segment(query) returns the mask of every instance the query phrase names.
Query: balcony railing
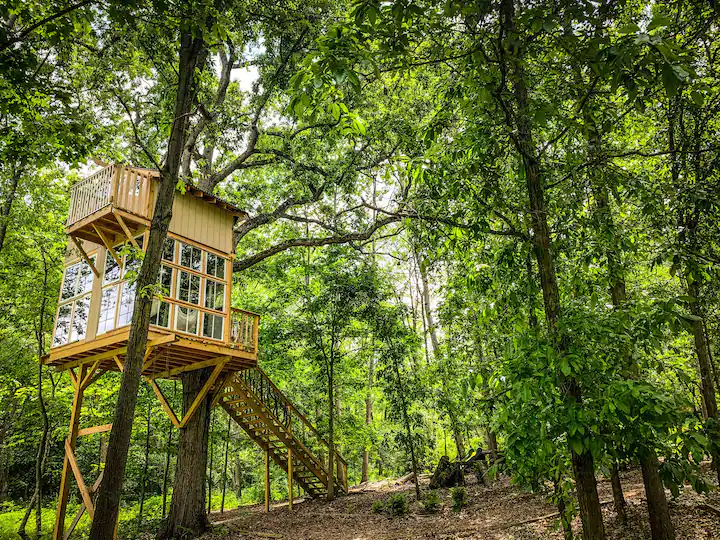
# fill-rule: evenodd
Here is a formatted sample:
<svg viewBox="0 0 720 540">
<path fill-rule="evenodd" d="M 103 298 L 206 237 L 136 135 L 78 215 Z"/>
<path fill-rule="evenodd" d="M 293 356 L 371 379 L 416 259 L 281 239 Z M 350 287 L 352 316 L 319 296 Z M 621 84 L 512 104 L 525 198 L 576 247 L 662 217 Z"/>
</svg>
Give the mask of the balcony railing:
<svg viewBox="0 0 720 540">
<path fill-rule="evenodd" d="M 158 175 L 153 171 L 110 165 L 75 184 L 71 189 L 70 207 L 67 225 L 70 226 L 93 214 L 109 205 L 146 219 L 150 218 L 151 177 Z"/>
<path fill-rule="evenodd" d="M 258 338 L 259 322 L 260 316 L 254 313 L 235 308 L 231 308 L 230 343 L 247 352 L 258 354 Z"/>
</svg>

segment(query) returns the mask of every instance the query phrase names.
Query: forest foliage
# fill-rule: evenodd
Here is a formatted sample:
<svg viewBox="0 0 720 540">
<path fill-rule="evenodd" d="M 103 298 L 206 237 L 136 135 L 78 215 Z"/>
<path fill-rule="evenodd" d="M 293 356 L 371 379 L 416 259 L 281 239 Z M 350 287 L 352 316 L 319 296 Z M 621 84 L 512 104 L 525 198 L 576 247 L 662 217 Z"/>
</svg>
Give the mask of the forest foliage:
<svg viewBox="0 0 720 540">
<path fill-rule="evenodd" d="M 720 460 L 719 368 L 713 354 L 720 345 L 720 100 L 718 14 L 712 2 L 580 2 L 444 1 L 256 2 L 252 0 L 115 2 L 41 0 L 0 5 L 0 509 L 0 537 L 12 538 L 35 491 L 45 529 L 52 527 L 73 389 L 66 376 L 39 365 L 50 343 L 66 245 L 65 228 L 70 186 L 93 167 L 92 160 L 163 168 L 178 82 L 178 41 L 189 19 L 206 44 L 183 145 L 178 190 L 191 182 L 246 209 L 250 218 L 236 228 L 232 304 L 261 314 L 260 366 L 349 462 L 349 483 L 433 470 L 441 455 L 464 456 L 480 446 L 505 456 L 498 470 L 523 487 L 546 493 L 566 517 L 580 513 L 587 539 L 603 537 L 592 510 L 594 475 L 612 475 L 618 466 L 639 465 L 676 495 L 689 484 L 700 493 L 712 488 L 698 469 L 704 459 Z M 140 386 L 122 497 L 121 536 L 156 530 L 169 508 L 178 438 L 149 386 Z M 213 509 L 260 501 L 263 495 L 262 453 L 220 409 L 211 418 L 207 485 Z M 121 378 L 109 373 L 87 391 L 85 409 L 93 424 L 111 423 Z M 81 468 L 97 472 L 108 440 L 96 434 L 78 446 Z M 659 516 L 668 511 L 664 494 L 650 515 L 655 538 L 673 538 Z M 287 497 L 285 473 L 272 469 L 272 498 Z M 162 387 L 178 411 L 183 390 L 168 380 Z M 572 495 L 582 476 L 588 489 Z"/>
</svg>

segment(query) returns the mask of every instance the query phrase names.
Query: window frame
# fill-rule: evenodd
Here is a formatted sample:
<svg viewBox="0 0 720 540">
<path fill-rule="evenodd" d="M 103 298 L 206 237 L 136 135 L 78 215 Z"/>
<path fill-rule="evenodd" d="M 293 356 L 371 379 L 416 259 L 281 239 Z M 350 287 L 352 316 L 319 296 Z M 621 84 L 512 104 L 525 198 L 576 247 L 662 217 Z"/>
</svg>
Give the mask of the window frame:
<svg viewBox="0 0 720 540">
<path fill-rule="evenodd" d="M 84 259 L 76 259 L 65 265 L 62 278 L 58 305 L 56 311 L 55 323 L 53 327 L 51 348 L 60 347 L 85 340 L 88 333 L 92 300 L 92 295 L 96 277 L 92 268 L 97 263 L 97 253 L 92 253 L 88 257 L 92 263 L 91 267 Z M 85 322 L 83 335 L 73 338 L 75 334 L 75 320 L 77 303 L 87 299 L 87 318 Z M 60 312 L 65 308 L 69 308 L 70 312 L 63 343 L 57 343 L 58 322 L 60 322 Z M 64 298 L 65 282 L 68 274 L 73 268 L 77 268 L 77 272 L 73 279 L 72 295 Z M 89 273 L 83 275 L 83 268 L 86 268 Z M 85 281 L 89 277 L 89 286 L 84 285 Z M 82 282 L 84 287 L 79 288 Z"/>
</svg>

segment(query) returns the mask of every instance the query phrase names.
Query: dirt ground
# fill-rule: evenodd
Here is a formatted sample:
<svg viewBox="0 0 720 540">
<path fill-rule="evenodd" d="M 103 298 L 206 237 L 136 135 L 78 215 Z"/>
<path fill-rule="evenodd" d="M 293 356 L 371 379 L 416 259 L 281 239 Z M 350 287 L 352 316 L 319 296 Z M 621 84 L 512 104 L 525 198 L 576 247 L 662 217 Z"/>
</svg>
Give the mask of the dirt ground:
<svg viewBox="0 0 720 540">
<path fill-rule="evenodd" d="M 385 498 L 392 493 L 403 492 L 414 502 L 414 489 L 411 483 L 399 485 L 386 481 L 351 488 L 351 493 L 332 502 L 307 500 L 296 504 L 292 513 L 283 505 L 275 505 L 269 514 L 264 513 L 261 505 L 243 507 L 223 514 L 216 513 L 211 517 L 216 525 L 212 534 L 205 536 L 206 540 L 224 539 L 237 540 L 268 538 L 295 540 L 346 540 L 459 539 L 513 540 L 562 539 L 563 535 L 556 518 L 551 516 L 556 511 L 542 496 L 524 492 L 510 484 L 507 478 L 498 478 L 491 487 L 478 486 L 468 474 L 468 506 L 459 513 L 452 512 L 449 490 L 440 490 L 443 508 L 436 514 L 423 514 L 419 503 L 411 503 L 409 516 L 395 517 L 373 513 L 371 508 L 374 501 Z M 599 481 L 599 488 L 608 540 L 650 539 L 642 481 L 639 471 L 631 470 L 621 474 L 628 506 L 629 522 L 625 527 L 619 524 L 613 511 L 611 486 L 607 478 Z M 701 507 L 703 503 L 720 509 L 720 492 L 714 492 L 707 496 L 699 496 L 688 486 L 680 497 L 670 502 L 677 540 L 720 539 L 720 515 Z M 576 518 L 572 529 L 578 536 L 581 531 L 580 521 Z M 542 520 L 527 522 L 541 516 L 550 516 Z M 420 480 L 427 489 L 428 478 Z"/>
</svg>

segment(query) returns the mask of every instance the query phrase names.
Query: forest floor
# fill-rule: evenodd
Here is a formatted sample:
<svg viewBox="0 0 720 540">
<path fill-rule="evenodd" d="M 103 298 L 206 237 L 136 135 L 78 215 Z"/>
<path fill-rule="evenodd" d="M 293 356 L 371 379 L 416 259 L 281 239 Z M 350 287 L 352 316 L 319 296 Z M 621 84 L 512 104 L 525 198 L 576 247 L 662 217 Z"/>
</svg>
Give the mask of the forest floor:
<svg viewBox="0 0 720 540">
<path fill-rule="evenodd" d="M 414 501 L 414 487 L 412 483 L 398 485 L 392 481 L 383 481 L 354 487 L 349 494 L 329 503 L 321 500 L 307 500 L 295 504 L 294 511 L 289 513 L 286 503 L 273 506 L 269 514 L 264 513 L 262 505 L 246 506 L 223 514 L 215 513 L 212 518 L 217 527 L 205 539 L 247 540 L 257 538 L 331 540 L 462 539 L 512 540 L 563 539 L 553 506 L 541 495 L 525 492 L 510 484 L 506 477 L 498 478 L 490 488 L 474 483 L 474 475 L 467 475 L 469 504 L 459 513 L 453 512 L 449 490 L 439 490 L 443 505 L 437 514 L 424 514 L 419 504 L 412 502 L 408 516 L 398 518 L 372 512 L 374 501 L 386 499 L 390 494 L 403 492 L 410 501 Z M 628 509 L 628 524 L 624 526 L 618 522 L 612 505 L 612 493 L 609 479 L 599 479 L 599 489 L 608 540 L 650 539 L 642 479 L 639 469 L 621 473 Z M 688 486 L 670 505 L 677 540 L 720 539 L 720 516 L 702 505 L 720 508 L 720 492 L 699 496 Z M 581 532 L 581 522 L 577 518 L 572 526 L 575 533 Z M 421 486 L 426 489 L 429 479 L 421 478 Z"/>
</svg>

